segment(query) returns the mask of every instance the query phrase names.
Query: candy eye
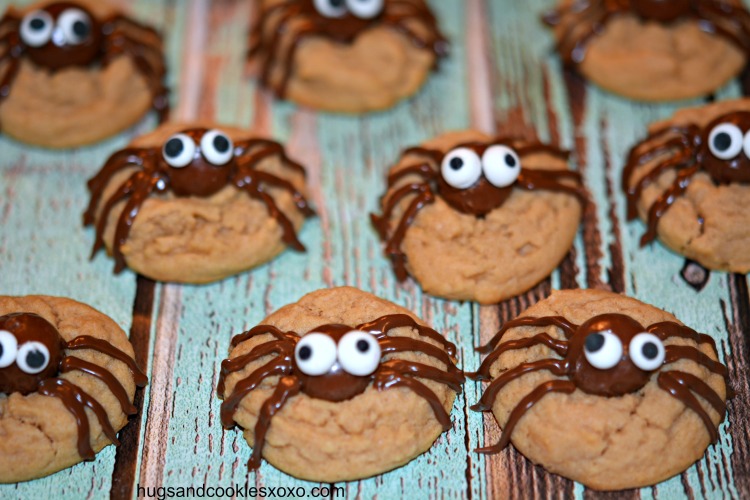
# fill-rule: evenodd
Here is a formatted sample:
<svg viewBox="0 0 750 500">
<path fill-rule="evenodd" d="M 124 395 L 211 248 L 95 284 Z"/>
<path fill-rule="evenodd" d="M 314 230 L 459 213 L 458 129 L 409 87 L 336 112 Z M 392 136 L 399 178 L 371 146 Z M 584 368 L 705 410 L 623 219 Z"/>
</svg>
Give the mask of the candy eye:
<svg viewBox="0 0 750 500">
<path fill-rule="evenodd" d="M 224 165 L 234 156 L 234 146 L 232 140 L 222 132 L 218 130 L 210 130 L 204 134 L 201 140 L 201 151 L 206 160 L 210 163 L 219 166 Z"/>
<path fill-rule="evenodd" d="M 708 144 L 710 152 L 716 157 L 723 160 L 728 160 L 736 157 L 742 151 L 743 145 L 743 135 L 740 129 L 736 125 L 729 123 L 722 123 L 713 128 L 709 135 Z"/>
<path fill-rule="evenodd" d="M 295 360 L 297 365 L 302 372 L 311 376 L 318 376 L 328 373 L 336 362 L 337 350 L 335 341 L 327 335 L 319 333 L 308 333 L 302 337 L 295 347 Z"/>
<path fill-rule="evenodd" d="M 73 45 L 77 45 L 86 41 L 91 33 L 92 27 L 91 19 L 86 13 L 79 9 L 71 8 L 64 11 L 58 18 L 57 24 L 61 28 L 65 38 L 66 43 Z"/>
<path fill-rule="evenodd" d="M 750 131 L 745 134 L 743 142 L 743 149 L 745 154 L 749 159 L 750 157 Z"/>
<path fill-rule="evenodd" d="M 196 146 L 193 140 L 185 134 L 176 134 L 171 137 L 164 145 L 162 153 L 163 157 L 167 164 L 175 168 L 181 168 L 185 167 L 192 162 L 195 156 Z"/>
<path fill-rule="evenodd" d="M 609 331 L 590 333 L 585 339 L 584 350 L 585 357 L 594 368 L 604 370 L 612 368 L 621 361 L 623 353 L 623 345 L 619 338 L 613 333 Z"/>
<path fill-rule="evenodd" d="M 17 353 L 16 362 L 19 368 L 24 372 L 31 374 L 35 374 L 41 372 L 48 366 L 50 356 L 48 348 L 44 344 L 35 341 L 27 342 L 20 346 Z"/>
<path fill-rule="evenodd" d="M 478 155 L 470 149 L 466 148 L 457 148 L 446 155 L 442 162 L 441 169 L 441 173 L 446 182 L 451 186 L 457 189 L 465 189 L 471 187 L 480 179 L 482 171 L 481 161 Z"/>
<path fill-rule="evenodd" d="M 349 374 L 357 376 L 366 376 L 372 374 L 379 365 L 381 357 L 381 349 L 376 339 L 372 334 L 361 331 L 353 331 L 344 335 L 338 343 L 338 360 L 343 369 Z"/>
<path fill-rule="evenodd" d="M 372 19 L 382 12 L 384 4 L 384 0 L 347 0 L 346 3 L 349 9 L 354 16 L 364 19 Z"/>
<path fill-rule="evenodd" d="M 33 47 L 39 47 L 45 45 L 51 38 L 54 26 L 54 22 L 50 14 L 43 10 L 39 10 L 28 14 L 23 19 L 20 28 L 20 34 L 21 38 L 26 45 Z"/>
<path fill-rule="evenodd" d="M 319 14 L 325 17 L 334 18 L 338 18 L 342 17 L 347 13 L 346 0 L 314 0 L 314 5 Z"/>
<path fill-rule="evenodd" d="M 5 368 L 13 364 L 16 358 L 17 348 L 17 339 L 12 333 L 6 330 L 0 330 L 0 368 Z"/>
<path fill-rule="evenodd" d="M 499 145 L 489 147 L 482 156 L 482 166 L 484 174 L 488 181 L 493 185 L 499 188 L 503 188 L 509 186 L 515 182 L 521 171 L 521 163 L 518 154 L 512 149 L 506 146 Z"/>
<path fill-rule="evenodd" d="M 665 357 L 665 349 L 662 341 L 656 336 L 650 333 L 640 333 L 631 340 L 629 347 L 629 355 L 634 364 L 639 368 L 645 371 L 652 371 L 657 369 L 663 364 Z"/>
</svg>

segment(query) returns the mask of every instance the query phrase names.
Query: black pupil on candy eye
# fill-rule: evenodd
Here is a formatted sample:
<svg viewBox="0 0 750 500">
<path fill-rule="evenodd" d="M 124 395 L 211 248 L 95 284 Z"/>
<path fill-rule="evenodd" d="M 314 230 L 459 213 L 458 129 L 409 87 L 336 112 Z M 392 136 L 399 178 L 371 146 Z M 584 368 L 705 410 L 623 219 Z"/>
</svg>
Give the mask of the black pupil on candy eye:
<svg viewBox="0 0 750 500">
<path fill-rule="evenodd" d="M 454 170 L 460 170 L 464 165 L 464 161 L 460 158 L 456 157 L 456 158 L 451 159 L 449 163 L 451 168 Z"/>
<path fill-rule="evenodd" d="M 365 340 L 361 340 L 357 341 L 356 346 L 357 350 L 365 354 L 368 350 L 369 352 L 370 347 L 369 343 Z"/>
<path fill-rule="evenodd" d="M 312 349 L 308 346 L 304 346 L 300 348 L 299 353 L 299 358 L 304 361 L 309 359 L 312 355 Z"/>
<path fill-rule="evenodd" d="M 29 25 L 33 30 L 37 31 L 41 30 L 45 28 L 46 24 L 44 20 L 39 18 L 34 18 L 36 19 L 32 19 Z"/>
<path fill-rule="evenodd" d="M 585 341 L 585 347 L 588 352 L 597 352 L 603 347 L 605 340 L 604 336 L 598 333 L 595 333 L 588 335 Z"/>
<path fill-rule="evenodd" d="M 226 137 L 222 136 L 218 136 L 214 138 L 213 145 L 216 150 L 221 153 L 226 153 L 229 149 L 229 141 Z"/>
<path fill-rule="evenodd" d="M 642 352 L 644 356 L 648 359 L 655 359 L 658 355 L 659 351 L 657 345 L 652 342 L 647 342 L 649 343 L 644 344 L 642 348 Z"/>
<path fill-rule="evenodd" d="M 165 146 L 165 152 L 168 157 L 172 158 L 176 157 L 180 155 L 184 149 L 184 146 L 181 140 L 177 138 L 173 138 L 168 141 Z"/>
<path fill-rule="evenodd" d="M 73 31 L 77 36 L 81 38 L 85 38 L 89 33 L 89 28 L 88 24 L 83 21 L 79 20 L 73 24 Z"/>
<path fill-rule="evenodd" d="M 4 349 L 2 344 L 0 344 L 0 356 L 1 358 L 4 352 Z"/>
<path fill-rule="evenodd" d="M 36 350 L 29 353 L 26 358 L 26 361 L 29 367 L 35 369 L 39 368 L 43 366 L 45 362 L 45 356 L 41 351 Z"/>
<path fill-rule="evenodd" d="M 345 2 L 345 0 L 329 0 L 331 5 L 331 6 L 339 8 L 344 6 Z"/>
<path fill-rule="evenodd" d="M 505 161 L 508 166 L 512 168 L 516 167 L 517 163 L 516 159 L 510 154 L 506 154 Z"/>
<path fill-rule="evenodd" d="M 714 137 L 713 146 L 719 151 L 724 151 L 728 149 L 731 145 L 732 140 L 729 134 L 724 132 L 721 132 Z"/>
</svg>

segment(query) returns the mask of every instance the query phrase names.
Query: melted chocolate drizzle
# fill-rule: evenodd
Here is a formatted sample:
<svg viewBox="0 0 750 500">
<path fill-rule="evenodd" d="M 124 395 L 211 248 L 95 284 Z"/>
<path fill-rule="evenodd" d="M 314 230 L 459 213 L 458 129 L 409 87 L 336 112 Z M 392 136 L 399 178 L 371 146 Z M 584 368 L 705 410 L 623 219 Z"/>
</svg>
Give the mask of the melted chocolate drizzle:
<svg viewBox="0 0 750 500">
<path fill-rule="evenodd" d="M 20 33 L 23 18 L 13 11 L 7 12 L 0 22 L 0 27 L 8 27 L 8 32 L 0 38 L 0 44 L 6 44 L 5 50 L 0 52 L 0 62 L 9 59 L 7 69 L 0 83 L 0 103 L 11 95 L 12 87 L 20 69 L 22 60 L 28 59 L 38 66 L 54 71 L 72 67 L 90 67 L 96 65 L 106 67 L 118 56 L 125 55 L 132 60 L 138 72 L 145 78 L 152 96 L 152 109 L 158 113 L 160 124 L 169 119 L 169 92 L 163 82 L 166 75 L 166 63 L 161 50 L 162 40 L 161 36 L 154 28 L 140 23 L 119 13 L 99 21 L 85 6 L 75 2 L 62 1 L 49 4 L 40 9 L 48 13 L 55 22 L 66 9 L 74 8 L 82 11 L 89 17 L 91 24 L 89 34 L 81 43 L 58 45 L 51 41 L 39 47 L 25 45 Z M 135 30 L 146 35 L 147 40 L 132 36 L 128 31 Z"/>
<path fill-rule="evenodd" d="M 119 273 L 127 266 L 122 250 L 142 205 L 153 193 L 165 193 L 170 191 L 179 197 L 209 197 L 230 184 L 267 206 L 268 214 L 281 226 L 283 242 L 297 251 L 305 251 L 305 247 L 298 239 L 292 221 L 281 211 L 274 198 L 266 191 L 266 186 L 281 189 L 291 194 L 298 209 L 307 217 L 315 214 L 303 194 L 298 191 L 290 181 L 254 167 L 271 156 L 278 156 L 286 167 L 306 176 L 304 167 L 288 158 L 281 144 L 267 139 L 249 139 L 236 143 L 233 158 L 225 165 L 215 165 L 207 161 L 200 152 L 200 140 L 208 130 L 203 127 L 181 131 L 193 140 L 197 147 L 194 159 L 184 168 L 173 168 L 162 158 L 161 147 L 139 148 L 127 148 L 113 154 L 97 175 L 88 181 L 91 199 L 83 218 L 84 226 L 96 224 L 96 237 L 91 255 L 92 259 L 104 246 L 104 232 L 111 212 L 118 203 L 127 201 L 116 225 L 113 252 L 115 263 L 114 273 Z M 102 207 L 101 202 L 104 191 L 115 174 L 125 169 L 134 167 L 139 169 L 122 182 Z"/>
<path fill-rule="evenodd" d="M 96 378 L 103 382 L 117 399 L 123 412 L 127 415 L 136 414 L 136 409 L 128 398 L 126 390 L 113 374 L 103 367 L 80 358 L 68 354 L 68 352 L 85 349 L 93 350 L 109 356 L 122 362 L 127 366 L 133 376 L 136 386 L 142 387 L 147 384 L 147 377 L 137 365 L 133 358 L 104 340 L 86 335 L 79 336 L 68 342 L 64 341 L 55 327 L 39 315 L 32 313 L 14 313 L 0 317 L 0 330 L 8 331 L 16 338 L 18 345 L 33 341 L 42 343 L 48 350 L 50 354 L 47 367 L 39 374 L 30 374 L 20 369 L 16 362 L 5 368 L 0 368 L 0 390 L 6 394 L 18 392 L 24 395 L 35 392 L 48 396 L 58 398 L 75 419 L 78 432 L 77 444 L 79 455 L 85 460 L 93 460 L 95 453 L 91 447 L 89 422 L 85 412 L 85 407 L 90 408 L 96 416 L 105 434 L 115 446 L 120 444 L 105 409 L 91 396 L 78 386 L 63 378 L 58 378 L 59 374 L 75 371 L 80 371 Z"/>
<path fill-rule="evenodd" d="M 263 85 L 272 89 L 277 96 L 284 98 L 293 72 L 296 53 L 303 41 L 311 37 L 324 37 L 341 44 L 352 44 L 361 33 L 376 26 L 387 26 L 398 31 L 406 36 L 420 49 L 430 50 L 436 55 L 436 66 L 440 58 L 447 56 L 448 42 L 439 30 L 435 17 L 423 0 L 385 0 L 383 12 L 371 19 L 361 19 L 350 13 L 338 18 L 325 17 L 318 12 L 312 0 L 287 0 L 265 9 L 261 7 L 259 16 L 251 31 L 248 55 L 251 59 L 258 56 L 261 60 L 261 81 Z M 409 23 L 416 20 L 430 33 L 425 37 L 420 36 L 409 27 Z M 280 74 L 276 83 L 272 83 L 277 61 L 281 61 Z M 289 27 L 292 22 L 297 23 L 292 31 Z M 270 28 L 272 22 L 277 23 Z"/>
<path fill-rule="evenodd" d="M 406 387 L 427 401 L 445 431 L 451 427 L 450 417 L 433 391 L 414 377 L 441 382 L 460 394 L 464 378 L 463 374 L 454 364 L 456 347 L 434 330 L 418 323 L 407 314 L 393 314 L 353 327 L 337 324 L 320 326 L 309 331 L 328 335 L 337 342 L 347 333 L 353 330 L 369 332 L 376 338 L 381 349 L 381 361 L 374 373 L 368 376 L 355 376 L 337 369 L 321 376 L 307 376 L 297 367 L 294 357 L 295 346 L 302 337 L 294 332 L 284 332 L 271 325 L 260 325 L 232 338 L 231 347 L 260 336 L 271 335 L 273 340 L 254 346 L 248 353 L 223 361 L 216 392 L 224 400 L 221 406 L 221 419 L 225 429 L 234 426 L 234 416 L 242 400 L 268 378 L 274 376 L 280 377 L 273 394 L 263 403 L 254 431 L 254 449 L 248 465 L 250 471 L 260 466 L 265 437 L 273 417 L 293 396 L 302 393 L 310 397 L 336 402 L 353 398 L 362 393 L 372 384 L 376 390 L 386 390 L 393 387 Z M 421 363 L 396 359 L 382 360 L 386 355 L 399 352 L 420 352 L 445 364 L 446 368 L 442 369 Z M 226 394 L 226 377 L 267 356 L 274 356 L 235 384 L 230 394 Z M 420 335 L 440 344 L 440 347 L 419 339 L 387 335 L 395 328 L 409 327 Z"/>
<path fill-rule="evenodd" d="M 506 188 L 499 188 L 489 183 L 484 175 L 472 186 L 466 189 L 458 189 L 448 184 L 440 173 L 440 165 L 447 152 L 421 147 L 409 147 L 402 152 L 402 157 L 412 156 L 427 160 L 407 166 L 389 174 L 387 182 L 389 191 L 381 199 L 382 215 L 371 214 L 371 222 L 385 244 L 385 254 L 389 257 L 398 281 L 407 280 L 406 256 L 401 247 L 407 232 L 421 209 L 441 198 L 457 211 L 478 217 L 483 217 L 493 210 L 500 208 L 511 195 L 514 187 L 529 191 L 542 190 L 567 193 L 577 198 L 585 208 L 588 203 L 588 196 L 583 186 L 579 172 L 564 170 L 523 169 L 514 183 Z M 563 160 L 568 160 L 569 153 L 548 145 L 539 143 L 523 144 L 512 138 L 500 137 L 487 143 L 475 141 L 458 145 L 450 149 L 469 148 L 480 156 L 491 146 L 502 144 L 511 146 L 522 159 L 527 155 L 547 153 Z M 391 218 L 403 201 L 412 196 L 395 228 L 391 233 Z M 422 180 L 399 185 L 406 177 L 417 176 Z M 575 185 L 561 183 L 565 179 L 573 181 Z"/>
<path fill-rule="evenodd" d="M 588 44 L 592 38 L 601 34 L 608 22 L 614 17 L 626 14 L 633 14 L 644 20 L 652 21 L 667 25 L 685 19 L 696 20 L 703 31 L 720 36 L 728 40 L 750 58 L 750 13 L 743 7 L 713 0 L 586 0 L 573 2 L 569 4 L 552 10 L 543 16 L 544 22 L 553 27 L 561 26 L 569 16 L 573 18 L 562 33 L 557 44 L 557 48 L 566 66 L 574 67 L 584 60 Z M 583 24 L 586 29 L 580 29 Z"/>
<path fill-rule="evenodd" d="M 736 125 L 744 134 L 750 131 L 750 112 L 738 111 L 725 114 L 711 121 L 704 129 L 692 124 L 681 126 L 668 126 L 652 133 L 632 148 L 622 175 L 622 185 L 627 197 L 628 211 L 628 220 L 632 220 L 638 215 L 637 206 L 645 188 L 658 180 L 661 175 L 670 170 L 677 170 L 677 175 L 671 186 L 663 192 L 649 208 L 647 216 L 647 230 L 640 240 L 641 246 L 645 246 L 656 238 L 659 221 L 676 200 L 684 195 L 694 176 L 699 172 L 706 172 L 717 186 L 733 183 L 750 183 L 750 159 L 743 151 L 730 160 L 722 160 L 712 153 L 709 146 L 709 136 L 714 128 L 725 123 Z M 659 157 L 663 157 L 634 183 L 633 178 L 636 170 Z"/>
<path fill-rule="evenodd" d="M 646 328 L 628 316 L 620 314 L 605 314 L 596 316 L 579 326 L 561 316 L 539 317 L 523 317 L 507 322 L 486 346 L 476 349 L 480 352 L 489 353 L 476 373 L 466 375 L 475 380 L 492 380 L 479 402 L 471 408 L 476 411 L 491 411 L 499 392 L 509 383 L 528 373 L 545 370 L 562 379 L 552 380 L 538 386 L 515 406 L 504 426 L 500 441 L 495 445 L 479 449 L 479 453 L 497 453 L 510 443 L 513 430 L 529 409 L 550 392 L 572 393 L 577 390 L 603 397 L 617 397 L 639 391 L 657 374 L 656 379 L 658 386 L 687 406 L 701 418 L 713 444 L 718 440 L 717 428 L 706 411 L 692 393 L 696 393 L 713 407 L 723 420 L 727 409 L 724 401 L 708 384 L 691 374 L 676 370 L 659 371 L 669 365 L 683 359 L 689 360 L 724 378 L 729 398 L 733 394 L 729 385 L 727 367 L 711 358 L 694 346 L 665 345 L 665 357 L 661 368 L 653 371 L 645 371 L 636 366 L 627 355 L 629 343 L 634 336 L 642 332 L 652 333 L 663 341 L 674 338 L 690 340 L 698 344 L 709 344 L 716 353 L 715 341 L 709 336 L 674 322 L 655 323 Z M 606 331 L 614 333 L 623 343 L 623 357 L 617 365 L 607 370 L 598 369 L 589 364 L 584 354 L 584 346 L 588 335 Z M 493 380 L 491 368 L 503 353 L 513 350 L 529 348 L 543 344 L 559 355 L 562 359 L 552 358 L 524 363 L 504 371 Z M 551 327 L 559 328 L 566 339 L 557 339 L 544 332 L 532 336 L 501 343 L 503 337 L 509 330 L 520 327 Z"/>
</svg>

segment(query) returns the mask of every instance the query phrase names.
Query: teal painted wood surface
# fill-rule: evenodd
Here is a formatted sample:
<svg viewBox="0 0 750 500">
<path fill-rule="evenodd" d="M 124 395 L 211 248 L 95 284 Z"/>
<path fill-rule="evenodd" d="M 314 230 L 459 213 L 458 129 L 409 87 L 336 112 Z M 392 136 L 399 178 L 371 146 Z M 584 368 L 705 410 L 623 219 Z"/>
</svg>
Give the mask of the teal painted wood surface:
<svg viewBox="0 0 750 500">
<path fill-rule="evenodd" d="M 87 261 L 93 232 L 80 226 L 80 215 L 87 202 L 85 183 L 109 154 L 155 124 L 153 117 L 127 132 L 96 146 L 62 153 L 26 147 L 0 136 L 0 294 L 46 293 L 70 296 L 101 309 L 140 339 L 150 378 L 140 415 L 123 431 L 134 449 L 107 447 L 95 460 L 38 481 L 0 487 L 1 498 L 94 498 L 135 496 L 137 485 L 153 487 L 221 486 L 324 487 L 294 479 L 265 463 L 256 474 L 245 471 L 250 450 L 239 431 L 221 429 L 214 387 L 232 335 L 258 323 L 265 315 L 311 291 L 327 286 L 354 285 L 410 308 L 458 344 L 462 367 L 469 372 L 479 365 L 473 347 L 492 336 L 499 325 L 556 288 L 599 287 L 625 292 L 674 313 L 688 324 L 715 337 L 740 395 L 730 404 L 730 424 L 723 424 L 720 444 L 710 448 L 704 459 L 685 473 L 655 487 L 603 496 L 543 471 L 512 450 L 487 458 L 471 450 L 500 437 L 494 419 L 467 410 L 480 397 L 481 385 L 469 381 L 453 407 L 454 428 L 440 437 L 431 450 L 404 467 L 372 479 L 338 485 L 346 498 L 536 498 L 559 497 L 724 498 L 750 496 L 748 432 L 748 352 L 745 337 L 750 321 L 747 277 L 712 273 L 706 287 L 698 293 L 679 275 L 685 260 L 656 244 L 642 251 L 636 244 L 644 225 L 626 222 L 619 182 L 622 160 L 632 142 L 643 136 L 647 124 L 691 103 L 654 106 L 639 105 L 604 93 L 562 73 L 548 34 L 537 15 L 553 3 L 549 0 L 431 0 L 453 45 L 450 59 L 416 97 L 388 111 L 358 118 L 318 113 L 275 101 L 255 85 L 243 57 L 252 8 L 248 0 L 123 0 L 132 13 L 165 29 L 176 119 L 200 119 L 251 127 L 286 142 L 292 156 L 308 166 L 313 201 L 320 215 L 301 231 L 308 253 L 287 252 L 261 268 L 213 285 L 197 287 L 153 284 L 128 272 L 113 277 L 111 261 L 103 256 Z M 384 173 L 403 148 L 447 130 L 471 127 L 538 137 L 577 150 L 574 159 L 595 198 L 595 207 L 568 258 L 550 278 L 525 295 L 491 308 L 440 300 L 424 295 L 414 283 L 398 286 L 367 219 L 384 187 Z M 738 84 L 719 91 L 717 99 L 740 95 Z"/>
</svg>

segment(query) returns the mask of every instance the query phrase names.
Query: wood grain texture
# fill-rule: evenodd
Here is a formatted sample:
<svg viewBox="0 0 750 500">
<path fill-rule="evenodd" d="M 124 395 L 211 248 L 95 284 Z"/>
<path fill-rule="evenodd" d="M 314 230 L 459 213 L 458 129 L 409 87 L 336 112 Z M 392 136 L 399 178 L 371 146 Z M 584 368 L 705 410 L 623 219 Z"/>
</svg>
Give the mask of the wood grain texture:
<svg viewBox="0 0 750 500">
<path fill-rule="evenodd" d="M 140 395 L 143 410 L 121 435 L 130 443 L 116 451 L 109 446 L 94 460 L 41 480 L 0 487 L 1 498 L 126 498 L 137 494 L 136 486 L 278 486 L 311 488 L 318 485 L 293 479 L 265 463 L 257 473 L 246 473 L 250 450 L 238 429 L 222 430 L 215 390 L 220 362 L 226 355 L 231 336 L 260 322 L 267 314 L 315 289 L 346 284 L 360 287 L 413 310 L 458 345 L 462 368 L 475 371 L 480 360 L 473 348 L 493 335 L 500 325 L 557 288 L 598 287 L 626 293 L 675 313 L 682 321 L 715 337 L 739 395 L 729 404 L 731 424 L 723 423 L 720 442 L 687 472 L 655 487 L 604 495 L 548 473 L 511 449 L 490 457 L 474 454 L 473 449 L 500 438 L 495 419 L 469 410 L 484 388 L 470 381 L 454 405 L 452 430 L 441 436 L 430 451 L 396 471 L 362 481 L 338 484 L 346 498 L 721 498 L 750 496 L 750 388 L 748 384 L 750 309 L 747 277 L 712 272 L 700 292 L 682 278 L 684 260 L 658 244 L 638 249 L 642 223 L 627 223 L 619 178 L 624 156 L 632 143 L 642 137 L 649 122 L 670 116 L 678 107 L 699 102 L 652 106 L 640 105 L 606 94 L 563 72 L 552 48 L 552 38 L 537 17 L 553 0 L 430 0 L 452 42 L 450 59 L 417 96 L 384 113 L 355 117 L 318 113 L 277 101 L 258 88 L 244 59 L 246 33 L 253 15 L 253 2 L 245 0 L 121 0 L 139 16 L 165 29 L 176 116 L 182 120 L 202 119 L 250 127 L 287 143 L 290 155 L 307 166 L 317 218 L 310 220 L 300 234 L 308 253 L 287 252 L 263 267 L 210 286 L 151 285 L 128 271 L 117 277 L 111 274 L 112 261 L 102 256 L 87 262 L 92 233 L 79 224 L 87 198 L 85 183 L 109 154 L 154 125 L 153 117 L 130 131 L 94 147 L 60 153 L 29 148 L 0 137 L 0 274 L 3 294 L 47 293 L 71 296 L 103 310 L 131 332 L 140 361 L 147 364 L 151 383 Z M 367 217 L 384 188 L 384 173 L 403 149 L 449 129 L 471 128 L 534 137 L 575 150 L 573 163 L 583 174 L 595 202 L 573 249 L 555 274 L 524 295 L 491 308 L 440 300 L 425 295 L 413 282 L 398 286 Z M 740 86 L 735 82 L 715 95 L 719 99 L 740 95 Z"/>
</svg>

